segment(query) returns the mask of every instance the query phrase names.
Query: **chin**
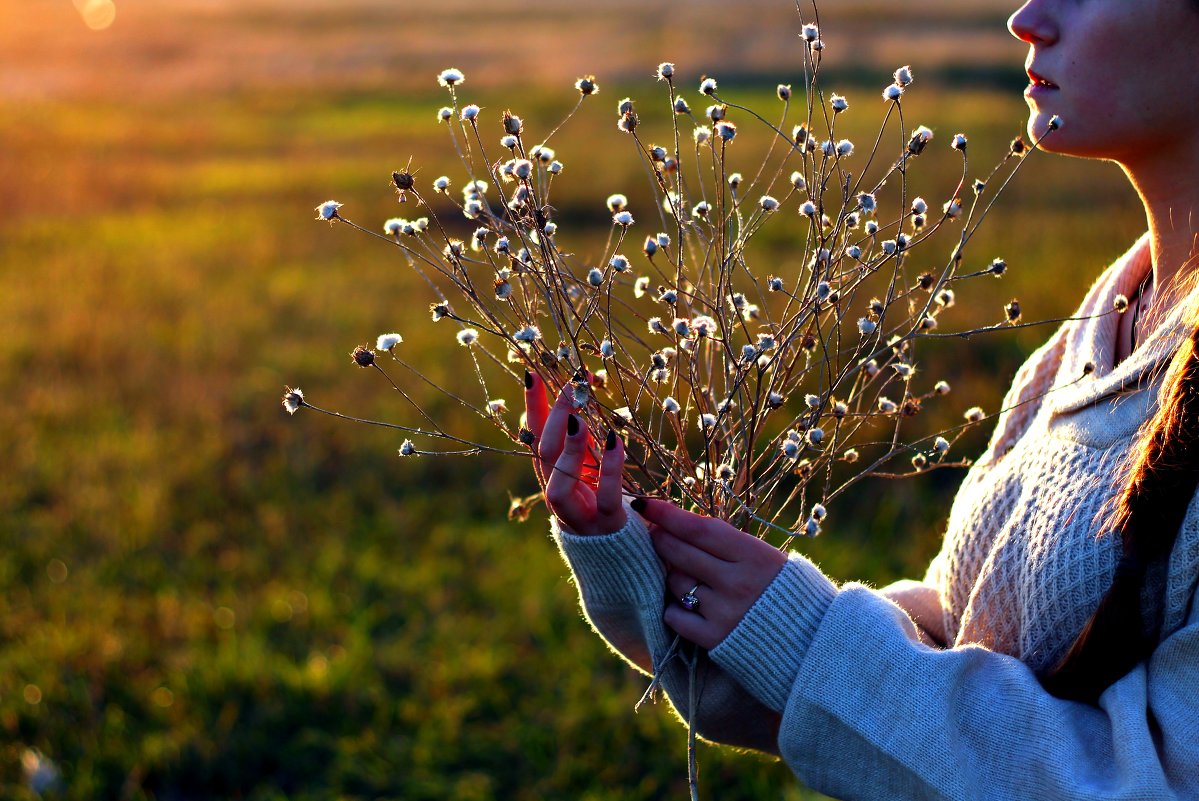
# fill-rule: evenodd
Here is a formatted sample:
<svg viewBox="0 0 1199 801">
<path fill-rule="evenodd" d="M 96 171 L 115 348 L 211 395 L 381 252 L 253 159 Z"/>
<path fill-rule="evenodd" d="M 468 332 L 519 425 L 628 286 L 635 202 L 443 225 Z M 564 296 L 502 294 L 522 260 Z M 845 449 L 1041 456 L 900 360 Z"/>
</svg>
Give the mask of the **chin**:
<svg viewBox="0 0 1199 801">
<path fill-rule="evenodd" d="M 1049 120 L 1055 115 L 1051 112 L 1044 110 L 1035 110 L 1030 113 L 1026 128 L 1027 137 L 1030 145 L 1040 139 L 1039 148 L 1047 152 L 1060 153 L 1074 156 L 1074 150 L 1069 141 L 1072 137 L 1065 131 L 1069 123 L 1062 114 L 1062 126 L 1055 131 L 1049 132 Z"/>
</svg>

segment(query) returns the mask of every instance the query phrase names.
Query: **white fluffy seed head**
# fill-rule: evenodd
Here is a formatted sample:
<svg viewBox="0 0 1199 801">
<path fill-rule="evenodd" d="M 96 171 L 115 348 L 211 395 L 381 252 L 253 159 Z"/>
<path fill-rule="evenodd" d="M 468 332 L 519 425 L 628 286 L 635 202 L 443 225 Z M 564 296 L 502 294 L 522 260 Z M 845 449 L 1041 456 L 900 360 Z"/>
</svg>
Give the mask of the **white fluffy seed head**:
<svg viewBox="0 0 1199 801">
<path fill-rule="evenodd" d="M 314 209 L 317 213 L 317 220 L 331 221 L 338 217 L 338 209 L 344 205 L 336 201 L 330 200 L 324 202 Z"/>
<path fill-rule="evenodd" d="M 868 318 L 863 317 L 858 319 L 857 324 L 858 329 L 861 335 L 866 336 L 874 333 L 877 328 L 877 324 Z"/>
<path fill-rule="evenodd" d="M 613 215 L 613 220 L 614 224 L 624 227 L 627 227 L 633 224 L 634 219 L 631 213 L 626 210 L 622 210 Z"/>
<path fill-rule="evenodd" d="M 984 411 L 979 406 L 975 406 L 968 409 L 964 414 L 964 418 L 967 422 L 974 423 L 980 422 L 984 419 L 985 415 Z"/>
<path fill-rule="evenodd" d="M 779 206 L 779 201 L 775 198 L 769 195 L 764 195 L 759 202 L 762 210 L 768 213 L 777 210 Z"/>
<path fill-rule="evenodd" d="M 475 328 L 463 328 L 457 332 L 456 337 L 459 344 L 463 346 L 469 346 L 478 341 L 479 333 Z"/>
<path fill-rule="evenodd" d="M 893 83 L 884 88 L 882 92 L 882 96 L 885 101 L 898 101 L 904 92 L 903 87 Z"/>
<path fill-rule="evenodd" d="M 937 436 L 934 441 L 933 448 L 936 453 L 943 455 L 950 449 L 950 443 L 943 436 Z"/>
<path fill-rule="evenodd" d="M 833 95 L 830 101 L 830 105 L 835 114 L 845 111 L 848 107 L 848 102 L 845 97 L 838 95 Z"/>
<path fill-rule="evenodd" d="M 439 73 L 438 77 L 438 81 L 441 86 L 449 88 L 463 83 L 465 79 L 464 74 L 459 70 L 455 68 L 448 68 Z"/>
<path fill-rule="evenodd" d="M 588 284 L 593 287 L 598 287 L 602 285 L 604 280 L 604 275 L 602 271 L 597 268 L 592 268 L 588 274 Z"/>
<path fill-rule="evenodd" d="M 709 77 L 705 77 L 700 81 L 699 90 L 702 94 L 710 96 L 716 92 L 717 88 L 717 84 L 716 79 Z"/>
<path fill-rule="evenodd" d="M 797 190 L 804 190 L 806 187 L 806 180 L 803 174 L 799 171 L 795 171 L 790 175 L 790 180 L 793 186 Z"/>
<path fill-rule="evenodd" d="M 470 104 L 465 106 L 464 106 L 461 112 L 461 117 L 462 121 L 472 121 L 476 120 L 481 109 L 478 105 Z"/>
<path fill-rule="evenodd" d="M 656 77 L 660 80 L 666 80 L 674 76 L 675 68 L 675 64 L 668 62 L 659 63 L 656 73 Z"/>
<path fill-rule="evenodd" d="M 397 333 L 380 334 L 377 339 L 377 349 L 381 351 L 391 351 L 394 347 L 403 342 L 402 336 Z"/>
<path fill-rule="evenodd" d="M 935 394 L 942 396 L 949 394 L 951 390 L 950 384 L 943 380 L 941 380 L 935 383 L 934 390 Z"/>
<path fill-rule="evenodd" d="M 893 75 L 895 83 L 903 87 L 912 83 L 913 79 L 912 67 L 905 65 L 896 69 Z"/>
</svg>

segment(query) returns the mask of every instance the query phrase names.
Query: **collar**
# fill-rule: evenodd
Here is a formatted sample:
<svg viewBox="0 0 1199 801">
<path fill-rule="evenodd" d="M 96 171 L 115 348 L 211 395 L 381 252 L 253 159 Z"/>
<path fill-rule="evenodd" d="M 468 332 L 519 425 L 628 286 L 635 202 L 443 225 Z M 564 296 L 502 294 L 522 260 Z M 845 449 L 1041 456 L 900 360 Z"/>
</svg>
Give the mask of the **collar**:
<svg viewBox="0 0 1199 801">
<path fill-rule="evenodd" d="M 1054 390 L 1045 398 L 1051 415 L 1075 411 L 1114 394 L 1131 392 L 1147 387 L 1166 365 L 1189 330 L 1183 315 L 1186 303 L 1177 303 L 1154 329 L 1122 363 L 1113 365 L 1120 316 L 1111 312 L 1117 295 L 1131 296 L 1145 279 L 1152 267 L 1148 233 L 1146 233 L 1100 277 L 1074 316 L 1082 319 L 1066 323 L 1059 332 L 1066 340 L 1060 367 L 1053 383 Z M 1094 372 L 1082 379 L 1087 361 L 1095 366 Z"/>
</svg>

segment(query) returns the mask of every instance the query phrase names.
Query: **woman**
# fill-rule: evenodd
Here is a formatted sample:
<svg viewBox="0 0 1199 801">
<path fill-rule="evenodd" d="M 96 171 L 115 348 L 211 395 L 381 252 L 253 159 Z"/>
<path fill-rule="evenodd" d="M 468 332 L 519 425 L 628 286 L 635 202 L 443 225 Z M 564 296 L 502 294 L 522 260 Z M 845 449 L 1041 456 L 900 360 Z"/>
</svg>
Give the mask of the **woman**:
<svg viewBox="0 0 1199 801">
<path fill-rule="evenodd" d="M 903 582 L 878 592 L 853 584 L 837 587 L 800 554 L 786 554 L 725 524 L 652 499 L 621 503 L 622 441 L 609 432 L 597 486 L 577 480 L 589 434 L 563 397 L 550 407 L 538 378 L 527 379 L 526 405 L 561 549 L 575 573 L 588 617 L 613 647 L 646 671 L 656 668 L 675 706 L 687 716 L 688 669 L 668 652 L 676 633 L 701 647 L 697 727 L 708 738 L 779 753 L 803 782 L 842 798 L 1199 798 L 1199 505 L 1193 502 L 1199 470 L 1199 316 L 1194 298 L 1199 192 L 1199 0 L 1029 0 L 1008 21 L 1011 32 L 1029 45 L 1029 134 L 1038 137 L 1056 114 L 1065 122 L 1046 149 L 1119 163 L 1143 199 L 1149 231 L 1089 290 L 1075 321 L 1064 325 L 1019 371 L 988 449 L 966 478 L 954 504 L 944 545 L 922 582 Z M 1131 314 L 1104 315 L 1119 294 L 1129 298 Z"/>
</svg>

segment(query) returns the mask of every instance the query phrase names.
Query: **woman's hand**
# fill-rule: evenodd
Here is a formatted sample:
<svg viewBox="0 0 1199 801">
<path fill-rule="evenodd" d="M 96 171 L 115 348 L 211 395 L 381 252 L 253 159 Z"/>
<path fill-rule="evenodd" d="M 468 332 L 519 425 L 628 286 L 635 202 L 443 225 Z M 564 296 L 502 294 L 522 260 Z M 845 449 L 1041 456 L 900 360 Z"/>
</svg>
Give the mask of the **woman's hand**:
<svg viewBox="0 0 1199 801">
<path fill-rule="evenodd" d="M 550 408 L 545 388 L 538 375 L 526 372 L 526 425 L 533 434 L 534 470 L 543 489 L 547 506 L 566 528 L 578 535 L 606 534 L 618 531 L 626 524 L 627 516 L 623 506 L 622 479 L 624 456 L 624 442 L 611 429 L 607 434 L 597 474 L 593 454 L 593 441 L 585 422 L 572 411 L 571 388 L 568 383 Z"/>
<path fill-rule="evenodd" d="M 687 512 L 668 502 L 637 498 L 632 503 L 634 510 L 651 523 L 650 532 L 655 549 L 668 567 L 667 589 L 676 600 L 667 606 L 664 621 L 681 636 L 707 649 L 716 647 L 736 626 L 778 574 L 787 560 L 786 555 L 768 543 L 741 531 L 724 521 Z M 687 610 L 683 600 L 690 592 L 696 602 Z"/>
</svg>

